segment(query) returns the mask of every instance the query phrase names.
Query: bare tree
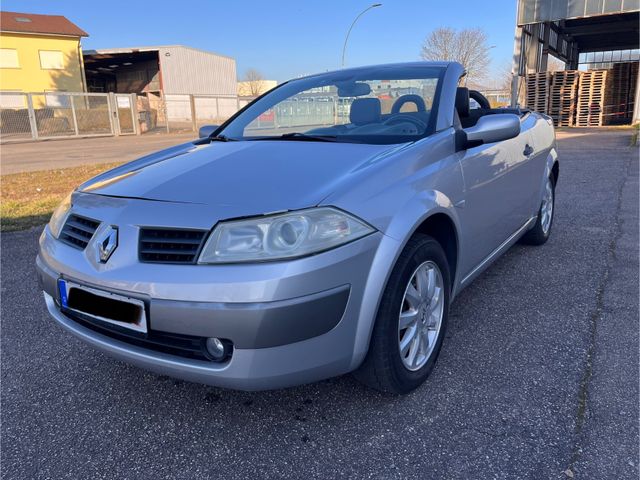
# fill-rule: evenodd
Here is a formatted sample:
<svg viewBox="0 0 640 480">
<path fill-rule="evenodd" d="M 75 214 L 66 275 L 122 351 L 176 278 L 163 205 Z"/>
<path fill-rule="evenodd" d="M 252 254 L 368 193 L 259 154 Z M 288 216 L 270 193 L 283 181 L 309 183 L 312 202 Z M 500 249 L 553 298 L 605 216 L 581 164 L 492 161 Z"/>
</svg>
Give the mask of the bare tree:
<svg viewBox="0 0 640 480">
<path fill-rule="evenodd" d="M 265 88 L 264 76 L 256 69 L 250 68 L 245 73 L 243 80 L 243 82 L 247 85 L 250 96 L 257 96 L 263 93 Z"/>
<path fill-rule="evenodd" d="M 496 76 L 494 80 L 495 89 L 504 90 L 511 90 L 513 77 L 512 68 L 512 60 L 504 60 L 501 64 L 497 71 Z"/>
<path fill-rule="evenodd" d="M 464 66 L 467 72 L 467 82 L 478 82 L 484 79 L 487 75 L 490 61 L 488 40 L 485 31 L 479 28 L 465 29 L 459 31 L 449 27 L 442 27 L 433 31 L 426 37 L 421 50 L 421 57 L 426 60 L 457 61 Z"/>
</svg>

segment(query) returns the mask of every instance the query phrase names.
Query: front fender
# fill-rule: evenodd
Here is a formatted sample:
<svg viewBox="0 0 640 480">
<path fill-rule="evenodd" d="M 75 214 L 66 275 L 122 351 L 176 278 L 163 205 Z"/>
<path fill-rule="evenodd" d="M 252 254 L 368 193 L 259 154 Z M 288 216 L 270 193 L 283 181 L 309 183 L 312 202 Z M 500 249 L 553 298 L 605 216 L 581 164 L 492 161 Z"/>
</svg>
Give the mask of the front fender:
<svg viewBox="0 0 640 480">
<path fill-rule="evenodd" d="M 432 191 L 422 192 L 411 199 L 401 207 L 398 214 L 394 216 L 386 229 L 385 234 L 403 242 L 403 246 L 422 223 L 431 216 L 438 213 L 443 213 L 450 217 L 456 227 L 456 231 L 459 231 L 459 218 L 452 200 L 442 192 L 434 190 Z"/>
<path fill-rule="evenodd" d="M 400 208 L 389 224 L 372 263 L 365 289 L 356 332 L 351 368 L 355 369 L 361 364 L 367 353 L 379 305 L 393 267 L 406 244 L 422 223 L 432 216 L 439 213 L 445 214 L 452 220 L 457 234 L 459 230 L 459 218 L 451 199 L 441 192 L 437 191 L 427 191 L 415 196 Z M 454 281 L 453 292 L 457 289 Z"/>
</svg>

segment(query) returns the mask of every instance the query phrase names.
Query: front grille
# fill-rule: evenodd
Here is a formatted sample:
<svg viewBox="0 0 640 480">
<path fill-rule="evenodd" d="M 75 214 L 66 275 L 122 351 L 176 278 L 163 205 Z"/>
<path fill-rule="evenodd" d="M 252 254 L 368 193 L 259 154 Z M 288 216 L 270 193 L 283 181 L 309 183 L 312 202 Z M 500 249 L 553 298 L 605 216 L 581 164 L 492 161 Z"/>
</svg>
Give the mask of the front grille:
<svg viewBox="0 0 640 480">
<path fill-rule="evenodd" d="M 98 221 L 72 214 L 68 217 L 60 234 L 59 239 L 68 244 L 77 248 L 84 250 L 100 224 Z"/>
<path fill-rule="evenodd" d="M 149 330 L 146 334 L 137 332 L 104 322 L 81 313 L 63 308 L 62 313 L 68 318 L 91 330 L 117 340 L 140 347 L 185 358 L 209 361 L 205 344 L 207 338 Z"/>
<path fill-rule="evenodd" d="M 141 228 L 139 240 L 139 259 L 141 262 L 158 263 L 167 263 L 194 264 L 197 260 L 198 255 L 205 237 L 206 231 L 198 230 L 172 229 L 146 228 Z"/>
</svg>

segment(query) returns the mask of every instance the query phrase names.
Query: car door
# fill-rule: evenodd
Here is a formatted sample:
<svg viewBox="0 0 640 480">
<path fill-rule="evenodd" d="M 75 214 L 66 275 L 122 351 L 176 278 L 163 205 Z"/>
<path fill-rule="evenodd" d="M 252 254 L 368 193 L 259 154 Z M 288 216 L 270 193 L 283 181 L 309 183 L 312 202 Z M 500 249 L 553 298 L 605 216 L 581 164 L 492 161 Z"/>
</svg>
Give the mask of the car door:
<svg viewBox="0 0 640 480">
<path fill-rule="evenodd" d="M 507 197 L 513 202 L 514 230 L 521 226 L 537 213 L 540 201 L 540 187 L 545 165 L 544 158 L 546 157 L 535 139 L 535 130 L 543 127 L 537 124 L 538 117 L 527 113 L 521 121 L 521 134 L 511 142 L 510 157 L 511 157 L 508 168 L 509 176 Z"/>
<path fill-rule="evenodd" d="M 459 213 L 464 230 L 465 243 L 462 264 L 463 277 L 471 271 L 486 258 L 523 224 L 520 208 L 523 201 L 524 193 L 518 191 L 514 185 L 512 175 L 514 162 L 518 159 L 516 152 L 524 150 L 523 139 L 519 136 L 502 142 L 487 144 L 471 148 L 463 152 L 461 163 L 465 183 L 464 203 L 459 206 Z"/>
</svg>

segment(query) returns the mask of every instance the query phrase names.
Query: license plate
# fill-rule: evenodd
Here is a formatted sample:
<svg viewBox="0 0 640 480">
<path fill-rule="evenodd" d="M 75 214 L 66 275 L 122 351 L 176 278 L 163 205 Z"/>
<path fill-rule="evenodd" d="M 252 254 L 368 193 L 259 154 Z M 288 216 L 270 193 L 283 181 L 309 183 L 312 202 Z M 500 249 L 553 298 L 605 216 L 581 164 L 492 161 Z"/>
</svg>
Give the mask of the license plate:
<svg viewBox="0 0 640 480">
<path fill-rule="evenodd" d="M 58 287 L 61 307 L 66 310 L 80 314 L 86 317 L 142 333 L 147 333 L 147 325 L 144 302 L 138 299 L 101 290 L 74 283 L 63 279 L 58 279 Z"/>
</svg>

